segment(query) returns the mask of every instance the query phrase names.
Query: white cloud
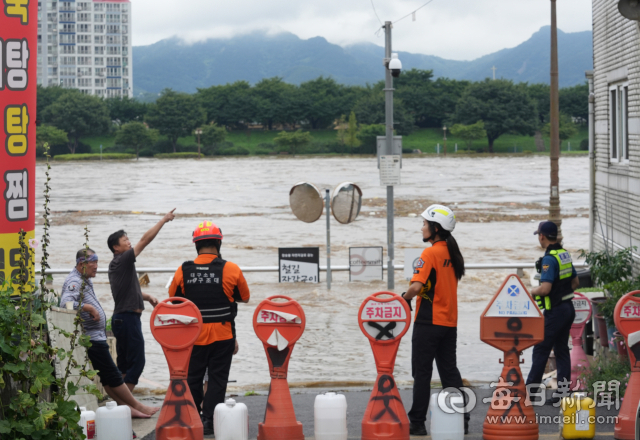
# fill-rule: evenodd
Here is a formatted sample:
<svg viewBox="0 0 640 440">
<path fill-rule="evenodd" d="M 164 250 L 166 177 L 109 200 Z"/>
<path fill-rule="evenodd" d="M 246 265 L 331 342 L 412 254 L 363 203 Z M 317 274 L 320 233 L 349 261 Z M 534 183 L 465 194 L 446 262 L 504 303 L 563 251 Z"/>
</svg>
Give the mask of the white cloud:
<svg viewBox="0 0 640 440">
<path fill-rule="evenodd" d="M 320 36 L 335 44 L 346 45 L 361 42 L 369 42 L 384 45 L 383 35 L 374 35 L 380 24 L 373 11 L 371 0 L 194 0 L 185 1 L 151 0 L 132 0 L 133 16 L 133 45 L 146 45 L 171 36 L 177 35 L 189 41 L 203 40 L 210 37 L 223 38 L 258 30 L 265 30 L 273 33 L 285 31 L 293 33 L 304 39 Z M 410 16 L 394 25 L 393 42 L 395 50 L 435 55 L 450 59 L 472 59 L 508 47 L 513 47 L 526 40 L 541 27 L 550 23 L 550 0 L 433 0 L 430 4 L 418 11 L 415 23 Z M 560 0 L 558 4 L 558 27 L 566 32 L 591 30 L 591 0 Z M 420 7 L 428 0 L 372 0 L 381 19 L 394 21 Z"/>
</svg>

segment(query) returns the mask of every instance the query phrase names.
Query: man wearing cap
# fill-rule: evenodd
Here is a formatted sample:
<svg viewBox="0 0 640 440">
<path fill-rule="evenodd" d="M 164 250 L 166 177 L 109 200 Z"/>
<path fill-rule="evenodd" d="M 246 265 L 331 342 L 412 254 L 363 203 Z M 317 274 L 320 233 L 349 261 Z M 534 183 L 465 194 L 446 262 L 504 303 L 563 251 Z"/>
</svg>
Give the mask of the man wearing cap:
<svg viewBox="0 0 640 440">
<path fill-rule="evenodd" d="M 78 251 L 76 255 L 76 265 L 64 282 L 60 302 L 61 306 L 74 310 L 81 309 L 82 328 L 83 334 L 90 337 L 91 345 L 87 350 L 87 355 L 92 365 L 93 369 L 98 371 L 98 375 L 103 386 L 108 395 L 120 405 L 129 405 L 133 417 L 149 418 L 161 408 L 144 405 L 136 399 L 125 385 L 121 374 L 112 359 L 106 339 L 106 317 L 94 291 L 91 279 L 96 276 L 98 265 L 98 257 L 92 249 L 85 248 Z"/>
<path fill-rule="evenodd" d="M 540 384 L 552 348 L 556 356 L 557 368 L 557 379 L 560 392 L 561 382 L 568 384 L 571 379 L 571 362 L 568 344 L 570 332 L 575 316 L 575 311 L 571 300 L 574 296 L 573 292 L 580 284 L 569 252 L 564 249 L 558 239 L 558 230 L 555 223 L 548 221 L 542 221 L 534 233 L 538 238 L 541 247 L 546 250 L 539 264 L 539 270 L 541 275 L 540 286 L 533 288 L 531 292 L 544 314 L 545 326 L 544 340 L 533 348 L 532 365 L 526 384 Z M 560 401 L 557 397 L 553 402 Z"/>
<path fill-rule="evenodd" d="M 222 259 L 220 251 L 223 236 L 221 231 L 212 221 L 202 221 L 194 231 L 193 240 L 198 256 L 194 261 L 187 261 L 176 271 L 169 289 L 169 297 L 183 297 L 193 302 L 201 312 L 203 323 L 201 332 L 193 347 L 190 360 L 187 381 L 197 409 L 201 413 L 205 436 L 213 434 L 213 412 L 217 404 L 223 404 L 233 355 L 237 352 L 235 328 L 235 319 L 238 302 L 248 303 L 250 296 L 249 288 L 241 270 L 236 264 Z M 205 394 L 203 390 L 203 378 L 208 367 L 208 386 Z"/>
</svg>

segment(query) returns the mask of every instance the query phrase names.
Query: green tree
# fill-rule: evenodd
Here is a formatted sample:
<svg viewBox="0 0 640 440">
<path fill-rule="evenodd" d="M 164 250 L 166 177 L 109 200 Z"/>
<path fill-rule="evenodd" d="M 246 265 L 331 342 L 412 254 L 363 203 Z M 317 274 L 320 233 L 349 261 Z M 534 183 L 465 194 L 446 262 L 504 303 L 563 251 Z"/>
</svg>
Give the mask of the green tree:
<svg viewBox="0 0 640 440">
<path fill-rule="evenodd" d="M 588 83 L 586 83 L 570 87 L 562 88 L 559 92 L 559 103 L 561 112 L 578 120 L 583 124 L 588 123 L 588 106 L 589 92 Z"/>
<path fill-rule="evenodd" d="M 80 138 L 85 136 L 102 134 L 108 131 L 110 124 L 110 120 L 107 106 L 101 98 L 89 95 L 85 95 L 75 90 L 69 90 L 63 94 L 53 103 L 46 108 L 44 115 L 49 122 L 58 128 L 68 133 L 69 137 L 68 147 L 71 153 L 74 154 Z"/>
<path fill-rule="evenodd" d="M 307 145 L 311 142 L 311 135 L 309 132 L 305 132 L 298 130 L 293 132 L 289 132 L 281 131 L 274 139 L 275 144 L 283 150 L 292 154 L 296 154 L 299 150 L 301 148 Z"/>
<path fill-rule="evenodd" d="M 352 111 L 349 116 L 348 127 L 346 131 L 346 138 L 345 143 L 352 149 L 360 146 L 361 142 L 358 136 L 358 126 L 356 117 L 355 112 Z"/>
<path fill-rule="evenodd" d="M 487 136 L 486 130 L 484 128 L 484 121 L 479 121 L 474 124 L 470 125 L 456 124 L 451 127 L 451 132 L 453 135 L 462 139 L 466 142 L 468 151 L 472 148 L 473 141 L 481 139 Z"/>
<path fill-rule="evenodd" d="M 116 134 L 115 140 L 116 144 L 135 149 L 137 160 L 139 157 L 139 151 L 143 148 L 152 146 L 158 139 L 158 133 L 156 130 L 150 129 L 142 122 L 133 121 L 123 124 Z"/>
<path fill-rule="evenodd" d="M 68 138 L 67 133 L 53 126 L 47 125 L 41 125 L 37 126 L 36 133 L 36 155 L 43 155 L 44 151 L 44 144 L 47 143 L 51 146 L 54 145 L 58 145 L 68 143 Z"/>
<path fill-rule="evenodd" d="M 357 101 L 353 109 L 359 123 L 367 125 L 376 124 L 385 124 L 385 109 L 384 84 L 381 82 L 372 87 L 368 87 L 366 91 Z M 394 99 L 394 128 L 397 133 L 401 135 L 408 135 L 415 129 L 413 117 L 406 109 L 401 99 Z"/>
<path fill-rule="evenodd" d="M 525 88 L 514 85 L 510 80 L 487 80 L 469 85 L 456 105 L 455 121 L 464 124 L 472 124 L 479 120 L 484 121 L 485 127 L 487 133 L 489 152 L 493 152 L 494 141 L 504 134 L 511 132 L 523 135 L 532 135 L 537 125 L 536 107 Z"/>
<path fill-rule="evenodd" d="M 561 113 L 559 120 L 559 131 L 560 145 L 562 145 L 562 142 L 576 135 L 578 131 L 575 124 L 573 122 L 571 117 L 565 114 Z M 550 136 L 550 123 L 547 123 L 542 129 L 543 134 L 548 137 Z"/>
<path fill-rule="evenodd" d="M 147 111 L 147 104 L 139 102 L 135 98 L 131 98 L 125 95 L 122 98 L 118 97 L 104 99 L 109 109 L 111 120 L 115 122 L 119 125 L 134 121 L 142 122 Z"/>
<path fill-rule="evenodd" d="M 344 93 L 344 87 L 331 78 L 326 78 L 322 77 L 302 83 L 297 96 L 301 106 L 301 118 L 307 120 L 312 129 L 322 129 L 328 127 L 341 115 L 349 110 L 347 98 Z"/>
<path fill-rule="evenodd" d="M 201 140 L 204 146 L 211 146 L 214 154 L 217 150 L 218 144 L 225 141 L 227 134 L 226 129 L 217 125 L 215 123 L 201 127 L 202 131 Z"/>
<path fill-rule="evenodd" d="M 337 122 L 337 139 L 340 144 L 344 145 L 346 140 L 348 124 L 347 120 L 344 114 L 343 115 L 342 114 Z"/>
<path fill-rule="evenodd" d="M 157 129 L 159 133 L 168 137 L 172 144 L 173 152 L 176 152 L 178 138 L 191 135 L 194 129 L 203 124 L 206 118 L 206 113 L 196 98 L 192 95 L 176 92 L 170 89 L 164 89 L 156 103 L 150 106 L 147 114 L 146 119 L 150 126 Z"/>
<path fill-rule="evenodd" d="M 260 80 L 251 91 L 256 100 L 256 119 L 260 121 L 263 125 L 270 130 L 277 124 L 294 123 L 295 119 L 296 87 L 283 81 L 282 78 L 276 77 Z"/>
<path fill-rule="evenodd" d="M 357 135 L 358 139 L 361 141 L 361 145 L 358 151 L 363 154 L 377 154 L 377 137 L 386 135 L 386 129 L 385 125 L 381 124 L 371 124 L 367 125 L 361 124 L 360 129 Z"/>
<path fill-rule="evenodd" d="M 79 91 L 72 89 L 68 89 L 58 86 L 54 86 L 42 87 L 41 85 L 37 85 L 37 118 L 40 124 L 47 122 L 45 112 L 48 107 L 52 104 L 61 96 L 66 93 L 73 92 L 79 93 Z"/>
<path fill-rule="evenodd" d="M 214 122 L 221 126 L 236 128 L 241 128 L 246 126 L 246 124 L 254 121 L 256 117 L 256 110 L 257 102 L 250 85 L 247 81 L 237 81 L 231 84 L 214 86 L 204 89 L 199 89 L 196 95 L 198 100 L 206 112 L 206 123 Z"/>
</svg>

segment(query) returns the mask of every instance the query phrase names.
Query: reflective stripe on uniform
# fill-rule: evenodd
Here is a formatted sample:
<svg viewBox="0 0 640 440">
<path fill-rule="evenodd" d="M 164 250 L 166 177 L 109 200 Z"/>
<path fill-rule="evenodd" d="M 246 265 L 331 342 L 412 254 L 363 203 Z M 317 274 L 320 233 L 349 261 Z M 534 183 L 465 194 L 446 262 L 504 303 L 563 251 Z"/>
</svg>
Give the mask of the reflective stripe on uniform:
<svg viewBox="0 0 640 440">
<path fill-rule="evenodd" d="M 557 261 L 559 265 L 559 279 L 562 280 L 568 278 L 570 278 L 573 272 L 572 258 L 569 252 L 563 249 L 549 251 L 549 254 L 553 256 Z"/>
</svg>

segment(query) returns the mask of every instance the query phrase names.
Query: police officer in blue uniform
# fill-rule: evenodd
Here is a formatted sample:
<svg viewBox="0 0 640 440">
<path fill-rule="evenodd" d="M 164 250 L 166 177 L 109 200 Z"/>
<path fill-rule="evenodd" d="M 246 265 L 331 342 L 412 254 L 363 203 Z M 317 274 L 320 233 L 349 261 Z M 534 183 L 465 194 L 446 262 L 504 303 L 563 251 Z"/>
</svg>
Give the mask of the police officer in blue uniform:
<svg viewBox="0 0 640 440">
<path fill-rule="evenodd" d="M 531 292 L 544 314 L 545 326 L 544 340 L 533 347 L 532 366 L 525 384 L 540 384 L 552 348 L 556 356 L 557 370 L 557 379 L 560 391 L 564 381 L 565 387 L 571 379 L 571 362 L 568 344 L 570 332 L 575 316 L 575 312 L 572 301 L 574 291 L 579 285 L 579 280 L 570 255 L 558 240 L 558 229 L 555 223 L 548 221 L 544 221 L 539 224 L 536 233 L 541 247 L 546 250 L 545 254 L 537 264 L 541 276 L 540 286 L 533 288 Z M 557 398 L 548 400 L 556 403 Z"/>
</svg>

